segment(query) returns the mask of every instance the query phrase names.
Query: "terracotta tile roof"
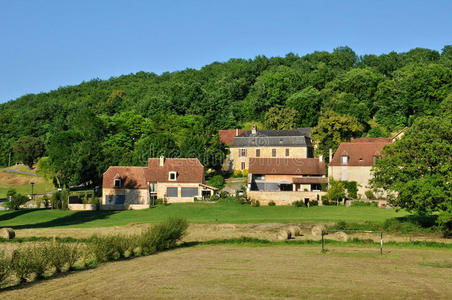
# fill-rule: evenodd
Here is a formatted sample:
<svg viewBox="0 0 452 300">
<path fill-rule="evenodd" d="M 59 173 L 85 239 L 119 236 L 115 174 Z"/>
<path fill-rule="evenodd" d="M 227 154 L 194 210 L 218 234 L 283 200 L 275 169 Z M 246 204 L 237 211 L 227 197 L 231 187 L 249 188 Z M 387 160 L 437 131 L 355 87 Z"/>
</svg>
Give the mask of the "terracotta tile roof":
<svg viewBox="0 0 452 300">
<path fill-rule="evenodd" d="M 132 189 L 134 188 L 139 189 L 148 188 L 148 182 L 166 182 L 189 183 L 204 183 L 204 168 L 197 158 L 169 158 L 165 159 L 163 167 L 160 167 L 160 158 L 150 158 L 148 161 L 148 167 L 130 167 L 112 166 L 107 169 L 103 176 L 103 188 L 114 188 L 114 179 L 122 178 L 122 187 Z M 177 172 L 176 180 L 172 181 L 169 180 L 169 171 L 173 171 Z"/>
<path fill-rule="evenodd" d="M 219 130 L 219 135 L 220 141 L 227 145 L 231 145 L 235 136 L 238 135 L 240 135 L 250 130 L 242 129 L 238 129 L 238 133 L 237 135 L 236 129 L 225 129 L 223 130 Z"/>
<path fill-rule="evenodd" d="M 350 142 L 353 143 L 391 143 L 393 139 L 391 138 L 374 138 L 367 137 L 363 138 L 351 138 Z"/>
<path fill-rule="evenodd" d="M 325 166 L 324 162 L 320 162 L 318 158 L 249 158 L 249 173 L 256 174 L 270 174 L 303 175 L 325 175 L 326 173 Z"/>
<path fill-rule="evenodd" d="M 122 187 L 127 188 L 134 189 L 140 189 L 147 188 L 147 182 L 145 177 L 144 170 L 148 168 L 144 167 L 131 167 L 115 166 L 111 166 L 106 171 L 103 176 L 103 188 L 114 188 L 114 179 L 121 179 Z"/>
<path fill-rule="evenodd" d="M 148 181 L 161 182 L 174 182 L 197 183 L 203 183 L 204 179 L 204 167 L 197 158 L 169 158 L 165 159 L 163 167 L 160 167 L 160 158 L 148 158 L 148 167 L 145 173 Z M 177 177 L 176 181 L 169 181 L 169 171 L 177 171 Z"/>
<path fill-rule="evenodd" d="M 389 144 L 392 142 L 388 141 L 382 142 L 383 141 L 371 142 L 347 142 L 341 143 L 334 155 L 332 160 L 329 165 L 332 166 L 343 166 L 342 161 L 342 156 L 348 156 L 348 161 L 347 166 L 373 166 L 374 162 L 375 156 L 380 156 L 382 150 L 384 146 Z"/>
</svg>

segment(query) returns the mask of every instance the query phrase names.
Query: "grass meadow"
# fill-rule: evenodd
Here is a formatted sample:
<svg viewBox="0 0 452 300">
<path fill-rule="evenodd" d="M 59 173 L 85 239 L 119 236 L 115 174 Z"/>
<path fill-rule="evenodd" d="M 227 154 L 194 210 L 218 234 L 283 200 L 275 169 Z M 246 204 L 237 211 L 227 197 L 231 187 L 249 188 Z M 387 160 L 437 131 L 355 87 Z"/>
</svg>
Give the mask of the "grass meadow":
<svg viewBox="0 0 452 300">
<path fill-rule="evenodd" d="M 79 211 L 57 210 L 43 210 L 0 211 L 0 227 L 8 226 L 20 229 L 24 228 L 75 227 L 84 228 L 97 227 L 120 226 L 135 223 L 154 223 L 162 221 L 172 216 L 186 218 L 189 223 L 210 224 L 221 224 L 229 223 L 233 224 L 266 223 L 309 223 L 345 221 L 350 222 L 383 222 L 388 219 L 408 215 L 403 211 L 397 212 L 393 209 L 383 209 L 372 207 L 325 206 L 305 208 L 299 208 L 291 206 L 278 206 L 272 207 L 268 206 L 254 207 L 232 203 L 217 202 L 219 203 L 190 203 L 172 204 L 167 206 L 161 205 L 151 209 L 118 211 Z"/>
</svg>

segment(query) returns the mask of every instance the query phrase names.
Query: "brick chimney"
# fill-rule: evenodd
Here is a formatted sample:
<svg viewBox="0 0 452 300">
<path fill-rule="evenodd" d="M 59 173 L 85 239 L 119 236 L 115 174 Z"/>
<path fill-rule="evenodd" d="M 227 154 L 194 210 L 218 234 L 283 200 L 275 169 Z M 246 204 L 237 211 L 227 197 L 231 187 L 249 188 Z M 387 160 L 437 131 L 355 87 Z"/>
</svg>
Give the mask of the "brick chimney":
<svg viewBox="0 0 452 300">
<path fill-rule="evenodd" d="M 323 162 L 323 155 L 319 155 L 319 162 Z"/>
<path fill-rule="evenodd" d="M 235 130 L 235 136 L 238 136 L 239 134 L 239 130 L 237 127 Z"/>
<path fill-rule="evenodd" d="M 253 125 L 252 129 L 252 133 L 254 136 L 257 132 L 257 128 L 256 125 Z"/>
<path fill-rule="evenodd" d="M 332 150 L 330 147 L 329 152 L 329 162 L 333 161 L 332 160 L 333 155 Z"/>
<path fill-rule="evenodd" d="M 164 156 L 160 156 L 160 164 L 159 162 L 160 167 L 163 167 L 164 166 L 164 162 L 165 160 Z"/>
</svg>

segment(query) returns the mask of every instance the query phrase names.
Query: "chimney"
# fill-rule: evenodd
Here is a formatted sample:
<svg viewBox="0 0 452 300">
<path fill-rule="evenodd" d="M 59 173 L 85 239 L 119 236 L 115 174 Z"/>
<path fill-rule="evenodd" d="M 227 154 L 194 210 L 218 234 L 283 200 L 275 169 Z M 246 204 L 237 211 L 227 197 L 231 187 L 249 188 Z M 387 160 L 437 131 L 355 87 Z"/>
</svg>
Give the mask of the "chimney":
<svg viewBox="0 0 452 300">
<path fill-rule="evenodd" d="M 330 147 L 329 152 L 329 162 L 333 161 L 332 160 L 333 154 L 332 155 L 332 150 Z"/>
<path fill-rule="evenodd" d="M 254 136 L 257 132 L 257 128 L 256 125 L 253 125 L 252 129 L 252 133 Z"/>
<path fill-rule="evenodd" d="M 237 127 L 235 130 L 235 136 L 238 136 L 239 134 L 239 130 Z"/>
<path fill-rule="evenodd" d="M 164 162 L 165 160 L 164 156 L 160 156 L 160 165 L 159 163 L 160 167 L 163 167 L 164 166 Z"/>
<path fill-rule="evenodd" d="M 323 155 L 319 155 L 319 162 L 323 162 Z"/>
</svg>

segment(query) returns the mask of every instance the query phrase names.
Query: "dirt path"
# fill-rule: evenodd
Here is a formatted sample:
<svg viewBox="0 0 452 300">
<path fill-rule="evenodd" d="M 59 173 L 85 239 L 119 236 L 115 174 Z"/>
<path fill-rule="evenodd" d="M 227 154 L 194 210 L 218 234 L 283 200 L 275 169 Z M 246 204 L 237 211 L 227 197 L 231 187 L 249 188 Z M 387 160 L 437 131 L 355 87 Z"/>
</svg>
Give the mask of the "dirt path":
<svg viewBox="0 0 452 300">
<path fill-rule="evenodd" d="M 427 265 L 432 262 L 443 263 L 447 261 L 451 262 L 451 252 L 446 250 L 426 250 L 394 249 L 382 257 L 373 253 L 376 249 L 350 248 L 331 248 L 327 254 L 320 254 L 318 247 L 271 246 L 267 247 L 200 246 L 173 250 L 155 255 L 125 261 L 106 264 L 96 269 L 79 272 L 62 277 L 37 283 L 20 289 L 3 292 L 0 296 L 3 299 L 193 299 L 346 299 L 452 299 L 452 269 L 445 267 L 432 267 Z"/>
</svg>

